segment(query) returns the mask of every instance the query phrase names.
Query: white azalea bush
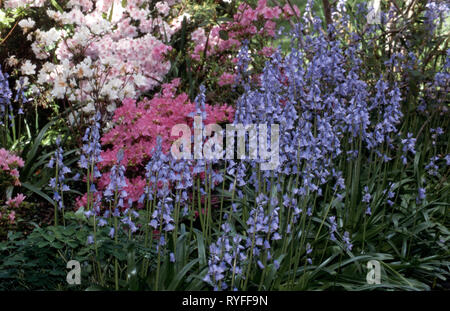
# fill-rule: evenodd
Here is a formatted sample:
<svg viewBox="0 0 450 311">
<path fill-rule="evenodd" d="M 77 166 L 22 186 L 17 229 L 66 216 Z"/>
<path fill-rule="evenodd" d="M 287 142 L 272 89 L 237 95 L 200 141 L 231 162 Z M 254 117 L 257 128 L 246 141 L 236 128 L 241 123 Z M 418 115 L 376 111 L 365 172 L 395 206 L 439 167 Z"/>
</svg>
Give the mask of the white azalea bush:
<svg viewBox="0 0 450 311">
<path fill-rule="evenodd" d="M 10 65 L 17 65 L 20 73 L 24 78 L 22 87 L 28 87 L 35 94 L 45 94 L 48 100 L 65 100 L 70 104 L 79 104 L 83 112 L 90 113 L 96 110 L 106 110 L 112 113 L 119 102 L 126 98 L 135 98 L 144 92 L 152 90 L 162 82 L 171 65 L 165 56 L 171 49 L 168 43 L 174 33 L 180 29 L 182 20 L 173 16 L 179 16 L 176 0 L 165 1 L 156 3 L 150 1 L 134 0 L 125 1 L 111 0 L 92 1 L 88 0 L 78 1 L 67 1 L 64 5 L 51 1 L 21 1 L 9 0 L 4 3 L 2 10 L 3 15 L 13 15 L 20 11 L 30 14 L 43 13 L 48 21 L 46 27 L 38 27 L 33 19 L 25 16 L 18 23 L 30 45 L 33 55 L 32 59 L 19 59 L 14 55 L 10 55 L 8 61 Z M 72 121 L 77 118 L 78 110 L 71 114 Z"/>
</svg>

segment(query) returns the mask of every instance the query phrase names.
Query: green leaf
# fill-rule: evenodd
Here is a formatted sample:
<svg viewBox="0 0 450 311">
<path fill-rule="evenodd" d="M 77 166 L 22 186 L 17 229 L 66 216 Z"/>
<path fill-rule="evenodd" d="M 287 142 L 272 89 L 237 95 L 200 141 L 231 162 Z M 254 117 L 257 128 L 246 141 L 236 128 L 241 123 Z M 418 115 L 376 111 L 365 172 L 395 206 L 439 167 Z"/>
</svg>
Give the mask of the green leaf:
<svg viewBox="0 0 450 311">
<path fill-rule="evenodd" d="M 46 200 L 53 205 L 55 204 L 54 200 L 51 199 L 48 195 L 44 193 L 39 189 L 32 185 L 27 183 L 28 182 L 22 182 L 22 184 L 21 185 L 31 191 L 37 194 Z"/>
<path fill-rule="evenodd" d="M 56 0 L 51 0 L 52 5 L 61 13 L 65 12 L 64 11 L 60 5 L 58 4 Z"/>
<path fill-rule="evenodd" d="M 203 236 L 203 233 L 196 229 L 193 229 L 196 231 L 194 231 L 196 236 L 198 251 L 199 261 L 200 265 L 206 265 L 207 263 L 205 247 Z"/>
<path fill-rule="evenodd" d="M 127 260 L 127 278 L 128 288 L 131 290 L 138 290 L 139 283 L 138 280 L 138 270 L 136 265 L 134 244 L 132 244 L 128 246 Z"/>
<path fill-rule="evenodd" d="M 198 258 L 193 260 L 187 264 L 177 273 L 175 277 L 172 281 L 167 289 L 167 290 L 172 291 L 177 290 L 178 287 L 183 278 L 186 274 L 187 272 L 191 270 L 192 267 L 200 261 L 200 259 Z"/>
<path fill-rule="evenodd" d="M 228 40 L 229 38 L 228 32 L 224 30 L 220 30 L 219 33 L 219 37 L 223 40 Z"/>
<path fill-rule="evenodd" d="M 103 291 L 108 290 L 108 289 L 99 285 L 93 285 L 88 287 L 84 290 L 87 291 Z"/>
</svg>

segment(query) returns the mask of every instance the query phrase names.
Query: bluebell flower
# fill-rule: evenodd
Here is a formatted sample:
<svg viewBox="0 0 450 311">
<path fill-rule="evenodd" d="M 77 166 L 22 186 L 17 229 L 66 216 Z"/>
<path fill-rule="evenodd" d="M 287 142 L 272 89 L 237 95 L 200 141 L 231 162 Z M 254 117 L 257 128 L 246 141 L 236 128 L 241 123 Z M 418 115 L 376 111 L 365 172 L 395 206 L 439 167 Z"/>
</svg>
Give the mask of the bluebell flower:
<svg viewBox="0 0 450 311">
<path fill-rule="evenodd" d="M 363 190 L 364 192 L 363 199 L 362 197 L 362 202 L 363 202 L 367 204 L 367 207 L 365 213 L 367 215 L 371 215 L 372 212 L 371 211 L 370 205 L 371 199 L 372 198 L 369 192 L 369 190 L 367 186 L 365 186 Z"/>
<path fill-rule="evenodd" d="M 118 198 L 117 206 L 123 207 L 123 201 L 128 195 L 124 188 L 128 186 L 124 176 L 125 172 L 125 167 L 120 164 L 120 151 L 118 154 L 117 163 L 111 168 L 110 179 L 109 183 L 104 191 L 104 197 L 109 201 L 111 201 L 117 193 Z"/>
<path fill-rule="evenodd" d="M 100 218 L 98 222 L 98 226 L 101 227 L 105 226 L 107 223 L 107 221 L 105 219 L 101 218 Z"/>
<path fill-rule="evenodd" d="M 418 191 L 418 195 L 416 199 L 417 204 L 420 204 L 424 199 L 425 201 L 426 196 L 426 192 L 425 188 L 419 187 Z"/>
<path fill-rule="evenodd" d="M 89 218 L 93 216 L 94 214 L 93 210 L 89 210 L 85 212 L 84 211 L 84 215 L 87 217 L 85 218 Z"/>
<path fill-rule="evenodd" d="M 276 270 L 278 270 L 280 266 L 280 262 L 278 260 L 274 260 L 273 263 Z"/>
<path fill-rule="evenodd" d="M 369 203 L 370 203 L 371 199 L 371 195 L 370 194 L 367 186 L 365 186 L 364 189 L 364 195 L 362 201 L 362 202 Z"/>
<path fill-rule="evenodd" d="M 439 168 L 437 164 L 435 163 L 440 159 L 438 156 L 434 156 L 430 158 L 430 162 L 425 166 L 425 169 L 429 175 L 434 176 L 438 176 L 439 172 L 438 173 Z"/>
<path fill-rule="evenodd" d="M 217 239 L 217 241 L 212 243 L 209 248 L 210 254 L 208 262 L 208 272 L 203 280 L 213 286 L 217 290 L 223 290 L 227 288 L 226 281 L 233 276 L 236 278 L 243 277 L 243 272 L 242 265 L 246 259 L 245 250 L 244 246 L 242 244 L 242 239 L 239 235 L 230 236 L 231 228 L 229 224 L 225 223 L 224 229 L 230 230 L 226 232 Z"/>
<path fill-rule="evenodd" d="M 59 209 L 65 208 L 64 207 L 62 196 L 62 193 L 65 192 L 70 191 L 70 187 L 66 183 L 66 175 L 72 171 L 65 165 L 63 161 L 63 150 L 61 146 L 61 138 L 58 136 L 56 140 L 56 145 L 57 147 L 53 155 L 50 159 L 46 167 L 52 168 L 56 166 L 56 177 L 51 178 L 49 182 L 49 186 L 53 189 L 53 199 L 56 203 Z"/>
<path fill-rule="evenodd" d="M 113 239 L 115 234 L 115 230 L 114 227 L 111 227 L 111 228 L 108 235 L 109 235 L 111 239 Z"/>
<path fill-rule="evenodd" d="M 351 250 L 353 246 L 351 243 L 350 239 L 350 235 L 349 232 L 345 231 L 343 237 L 343 239 L 345 243 L 347 251 L 351 251 Z"/>
<path fill-rule="evenodd" d="M 264 269 L 265 267 L 261 261 L 259 260 L 258 259 L 257 263 L 260 269 Z"/>
<path fill-rule="evenodd" d="M 416 139 L 414 138 L 412 133 L 408 133 L 407 136 L 407 138 L 401 140 L 402 145 L 403 145 L 402 149 L 403 153 L 401 157 L 404 165 L 408 162 L 407 161 L 406 155 L 408 151 L 414 154 L 416 153 L 415 148 Z"/>
<path fill-rule="evenodd" d="M 82 139 L 84 143 L 81 150 L 81 154 L 80 159 L 78 162 L 79 166 L 87 170 L 89 176 L 90 182 L 94 182 L 94 178 L 100 178 L 101 174 L 96 164 L 102 161 L 101 155 L 100 132 L 100 123 L 101 115 L 98 111 L 91 121 L 92 123 L 86 130 L 84 135 Z M 91 172 L 92 168 L 94 170 Z"/>
<path fill-rule="evenodd" d="M 329 216 L 328 219 L 330 223 L 330 238 L 332 241 L 336 241 L 336 238 L 334 233 L 337 232 L 337 228 L 336 217 L 334 216 Z"/>
<path fill-rule="evenodd" d="M 12 119 L 13 108 L 11 103 L 12 93 L 11 89 L 10 89 L 8 80 L 9 76 L 7 73 L 3 73 L 0 65 L 0 125 L 3 125 L 3 121 L 5 117 L 6 113 L 8 115 L 9 119 Z"/>
<path fill-rule="evenodd" d="M 92 235 L 89 235 L 87 239 L 87 244 L 93 244 L 94 243 L 94 239 Z"/>
</svg>

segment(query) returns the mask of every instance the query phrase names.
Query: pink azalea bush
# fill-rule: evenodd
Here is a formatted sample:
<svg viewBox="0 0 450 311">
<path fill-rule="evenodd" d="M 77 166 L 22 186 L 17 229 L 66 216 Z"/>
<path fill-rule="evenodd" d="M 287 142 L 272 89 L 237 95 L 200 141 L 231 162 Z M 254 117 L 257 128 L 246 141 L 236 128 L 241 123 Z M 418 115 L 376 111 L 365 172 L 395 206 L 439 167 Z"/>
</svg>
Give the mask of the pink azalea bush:
<svg viewBox="0 0 450 311">
<path fill-rule="evenodd" d="M 235 69 L 237 61 L 237 55 L 244 42 L 249 42 L 251 57 L 254 66 L 261 65 L 273 54 L 274 49 L 266 45 L 275 37 L 276 24 L 280 19 L 293 18 L 294 14 L 299 16 L 300 12 L 297 6 L 291 6 L 287 4 L 283 7 L 277 6 L 272 7 L 267 4 L 267 0 L 259 0 L 257 6 L 254 8 L 244 1 L 239 5 L 232 21 L 222 23 L 212 27 L 209 31 L 202 27 L 198 28 L 190 35 L 193 43 L 193 49 L 190 57 L 195 61 L 203 64 L 203 57 L 206 57 L 208 63 L 216 63 L 219 65 L 212 70 L 217 74 L 216 78 L 219 86 L 230 85 L 235 82 Z"/>
<path fill-rule="evenodd" d="M 271 7 L 267 6 L 267 0 L 260 0 L 256 8 L 253 8 L 248 4 L 244 2 L 239 5 L 237 13 L 233 17 L 233 21 L 223 23 L 219 25 L 212 27 L 208 38 L 204 28 L 199 28 L 192 33 L 192 39 L 195 44 L 195 47 L 191 57 L 199 61 L 205 49 L 205 45 L 208 44 L 206 51 L 206 56 L 214 55 L 239 49 L 245 39 L 250 39 L 255 36 L 260 36 L 266 39 L 275 37 L 275 32 L 276 22 L 281 16 L 283 11 L 279 6 Z M 225 37 L 220 33 L 227 33 Z"/>
<path fill-rule="evenodd" d="M 176 94 L 181 79 L 175 79 L 171 83 L 163 84 L 162 92 L 151 99 L 144 98 L 140 101 L 125 99 L 120 107 L 115 110 L 113 120 L 114 125 L 101 139 L 103 150 L 101 154 L 102 161 L 98 164 L 99 169 L 104 172 L 97 182 L 99 190 L 105 189 L 110 181 L 109 168 L 115 164 L 119 150 L 123 149 L 123 158 L 121 162 L 126 168 L 127 199 L 130 201 L 125 207 L 132 203 L 136 203 L 143 192 L 146 183 L 144 166 L 149 161 L 151 151 L 156 145 L 158 135 L 162 138 L 162 152 L 168 152 L 172 144 L 179 137 L 171 137 L 171 128 L 177 124 L 187 124 L 192 128 L 194 119 L 188 115 L 196 111 L 196 104 L 190 101 L 186 93 Z M 206 104 L 205 109 L 207 114 L 203 124 L 231 122 L 234 116 L 234 108 L 227 105 L 213 106 Z M 79 207 L 86 205 L 86 195 L 78 203 Z"/>
<path fill-rule="evenodd" d="M 5 198 L 4 195 L 8 187 L 21 185 L 19 178 L 19 173 L 18 168 L 23 167 L 24 163 L 23 159 L 2 148 L 0 150 L 0 190 L 2 194 L 0 197 L 0 226 L 7 224 L 14 224 L 16 216 L 16 211 L 21 205 L 26 197 L 20 193 L 13 198 Z"/>
<path fill-rule="evenodd" d="M 16 186 L 20 186 L 19 175 L 18 167 L 24 167 L 24 163 L 23 159 L 11 153 L 7 150 L 1 147 L 0 152 L 0 186 L 6 185 L 10 184 Z"/>
</svg>

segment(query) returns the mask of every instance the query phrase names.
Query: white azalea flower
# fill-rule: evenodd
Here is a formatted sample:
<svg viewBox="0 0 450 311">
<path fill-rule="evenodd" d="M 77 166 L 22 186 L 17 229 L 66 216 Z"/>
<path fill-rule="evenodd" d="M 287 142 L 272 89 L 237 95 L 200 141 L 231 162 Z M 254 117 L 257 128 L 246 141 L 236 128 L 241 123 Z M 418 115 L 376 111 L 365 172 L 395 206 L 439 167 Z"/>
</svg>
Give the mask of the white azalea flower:
<svg viewBox="0 0 450 311">
<path fill-rule="evenodd" d="M 32 28 L 34 27 L 35 23 L 31 18 L 27 18 L 29 19 L 24 19 L 19 22 L 18 24 L 23 30 L 24 35 L 26 33 Z"/>
<path fill-rule="evenodd" d="M 31 75 L 35 74 L 35 71 L 36 65 L 32 64 L 30 60 L 26 60 L 23 64 L 21 68 L 21 71 L 23 75 Z"/>
</svg>

